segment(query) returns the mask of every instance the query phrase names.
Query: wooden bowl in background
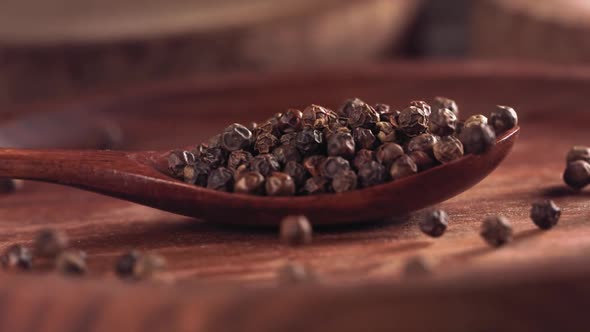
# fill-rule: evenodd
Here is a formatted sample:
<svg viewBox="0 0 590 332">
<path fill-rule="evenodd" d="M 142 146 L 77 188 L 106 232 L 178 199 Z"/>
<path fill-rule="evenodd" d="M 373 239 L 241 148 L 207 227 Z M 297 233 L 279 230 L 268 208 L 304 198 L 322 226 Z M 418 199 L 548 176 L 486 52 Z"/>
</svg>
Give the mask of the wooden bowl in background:
<svg viewBox="0 0 590 332">
<path fill-rule="evenodd" d="M 261 0 L 257 1 L 229 0 L 172 1 L 150 0 L 103 1 L 99 0 L 8 0 L 1 5 L 0 16 L 0 104 L 20 103 L 38 99 L 51 99 L 76 94 L 90 90 L 128 85 L 132 82 L 185 76 L 200 72 L 213 72 L 250 68 L 306 67 L 339 63 L 349 63 L 374 59 L 395 49 L 405 28 L 413 18 L 420 0 Z"/>
</svg>

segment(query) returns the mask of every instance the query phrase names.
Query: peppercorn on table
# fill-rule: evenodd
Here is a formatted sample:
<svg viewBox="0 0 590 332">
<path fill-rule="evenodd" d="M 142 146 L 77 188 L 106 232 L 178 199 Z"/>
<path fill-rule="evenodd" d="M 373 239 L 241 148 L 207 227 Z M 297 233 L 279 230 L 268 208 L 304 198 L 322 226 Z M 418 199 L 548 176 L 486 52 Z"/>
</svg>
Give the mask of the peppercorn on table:
<svg viewBox="0 0 590 332">
<path fill-rule="evenodd" d="M 72 247 L 87 253 L 88 272 L 83 277 L 63 277 L 51 271 L 50 265 L 38 264 L 30 271 L 0 270 L 0 331 L 245 331 L 326 330 L 417 331 L 533 330 L 537 331 L 584 330 L 586 306 L 589 302 L 590 220 L 589 188 L 577 193 L 565 187 L 562 178 L 567 150 L 574 145 L 590 145 L 586 96 L 590 90 L 590 67 L 558 67 L 501 63 L 405 63 L 333 69 L 315 72 L 256 74 L 244 73 L 182 81 L 153 83 L 128 91 L 103 94 L 64 103 L 22 106 L 22 111 L 41 112 L 75 105 L 101 112 L 120 122 L 126 136 L 123 149 L 166 149 L 199 143 L 234 122 L 260 121 L 274 113 L 311 104 L 335 107 L 344 99 L 356 96 L 368 102 L 402 107 L 408 101 L 447 96 L 457 101 L 462 119 L 470 115 L 490 112 L 496 104 L 512 105 L 518 112 L 521 136 L 512 153 L 498 169 L 474 188 L 437 206 L 448 213 L 448 225 L 443 237 L 431 239 L 420 231 L 418 214 L 350 226 L 314 229 L 312 242 L 302 247 L 281 245 L 278 229 L 219 226 L 75 189 L 42 183 L 26 182 L 23 190 L 0 196 L 0 251 L 14 244 L 30 245 L 38 232 L 49 226 L 66 233 Z M 132 283 L 116 279 L 115 259 L 131 248 L 164 256 L 168 267 L 150 280 Z M 514 226 L 514 241 L 496 249 L 487 245 L 479 234 L 483 219 L 496 213 L 505 216 Z M 558 225 L 549 230 L 541 230 L 528 218 L 532 203 L 541 199 L 552 199 L 562 210 Z"/>
</svg>

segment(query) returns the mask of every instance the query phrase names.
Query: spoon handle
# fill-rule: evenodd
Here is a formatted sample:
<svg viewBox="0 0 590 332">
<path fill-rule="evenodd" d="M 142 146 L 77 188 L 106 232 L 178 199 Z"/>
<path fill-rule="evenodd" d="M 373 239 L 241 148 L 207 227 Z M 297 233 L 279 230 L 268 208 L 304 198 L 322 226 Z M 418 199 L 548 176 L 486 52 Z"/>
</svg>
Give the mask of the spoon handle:
<svg viewBox="0 0 590 332">
<path fill-rule="evenodd" d="M 130 169 L 134 164 L 126 157 L 128 153 L 117 151 L 85 150 L 56 150 L 22 149 L 0 148 L 0 178 L 15 178 L 46 181 L 72 185 L 80 185 L 89 184 L 103 176 L 104 172 Z"/>
</svg>

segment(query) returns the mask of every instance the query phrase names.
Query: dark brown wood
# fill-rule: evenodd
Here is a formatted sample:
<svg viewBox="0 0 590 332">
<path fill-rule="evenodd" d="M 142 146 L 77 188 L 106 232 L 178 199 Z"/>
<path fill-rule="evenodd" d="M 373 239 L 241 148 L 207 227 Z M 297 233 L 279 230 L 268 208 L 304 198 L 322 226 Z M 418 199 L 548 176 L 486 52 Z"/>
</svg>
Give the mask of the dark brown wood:
<svg viewBox="0 0 590 332">
<path fill-rule="evenodd" d="M 258 226 L 263 225 L 278 225 L 286 215 L 304 214 L 316 225 L 373 221 L 389 217 L 398 217 L 443 201 L 466 190 L 483 179 L 498 166 L 510 151 L 516 140 L 519 128 L 515 128 L 499 138 L 497 144 L 487 153 L 480 155 L 470 155 L 403 179 L 368 188 L 337 194 L 288 197 L 266 197 L 220 192 L 184 183 L 166 175 L 168 152 L 142 152 L 53 150 L 0 149 L 0 176 L 58 183 L 78 187 L 168 211 L 215 222 Z"/>
<path fill-rule="evenodd" d="M 125 150 L 164 150 L 191 142 L 198 143 L 234 121 L 261 120 L 287 107 L 316 103 L 335 108 L 343 99 L 355 95 L 372 102 L 387 102 L 400 108 L 410 100 L 445 95 L 457 99 L 464 117 L 474 113 L 489 113 L 495 103 L 514 105 L 520 116 L 521 134 L 512 152 L 498 168 L 475 187 L 438 205 L 449 213 L 452 222 L 443 238 L 431 239 L 418 231 L 419 213 L 404 218 L 354 226 L 316 227 L 312 245 L 295 249 L 282 246 L 275 231 L 255 228 L 218 226 L 85 191 L 46 183 L 28 182 L 23 191 L 0 198 L 0 251 L 15 243 L 30 244 L 37 231 L 48 225 L 67 232 L 75 247 L 88 252 L 89 276 L 78 281 L 37 270 L 30 274 L 0 271 L 0 331 L 200 331 L 359 331 L 524 331 L 586 330 L 590 272 L 587 262 L 590 235 L 588 189 L 576 194 L 564 187 L 561 178 L 566 150 L 574 144 L 589 144 L 586 94 L 590 89 L 590 67 L 562 68 L 516 64 L 466 63 L 453 64 L 422 63 L 382 65 L 307 73 L 245 74 L 163 83 L 75 102 L 104 112 L 121 122 L 127 138 Z M 168 259 L 168 270 L 156 276 L 156 280 L 137 285 L 116 281 L 111 270 L 117 255 L 130 248 L 158 252 Z M 481 220 L 488 214 L 505 214 L 515 228 L 515 242 L 500 249 L 490 249 L 478 235 Z M 320 277 L 321 283 L 301 287 L 277 286 L 275 271 L 288 260 L 308 264 Z M 528 216 L 531 202 L 543 198 L 551 198 L 564 210 L 558 225 L 550 231 L 538 231 Z M 402 276 L 405 259 L 419 254 L 434 262 L 434 276 L 416 280 Z M 21 110 L 43 111 L 60 105 L 45 105 L 23 107 Z"/>
</svg>

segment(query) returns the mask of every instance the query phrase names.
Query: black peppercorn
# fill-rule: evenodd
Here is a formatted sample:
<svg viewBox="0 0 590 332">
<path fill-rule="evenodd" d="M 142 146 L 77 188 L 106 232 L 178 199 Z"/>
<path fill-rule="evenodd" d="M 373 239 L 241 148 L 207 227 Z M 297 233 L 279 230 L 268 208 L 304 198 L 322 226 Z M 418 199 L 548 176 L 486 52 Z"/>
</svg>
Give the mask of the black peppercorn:
<svg viewBox="0 0 590 332">
<path fill-rule="evenodd" d="M 19 268 L 17 269 L 27 270 L 31 269 L 32 265 L 33 256 L 31 252 L 27 247 L 20 245 L 13 245 L 8 247 L 0 259 L 3 267 L 8 269 L 12 269 Z"/>
<path fill-rule="evenodd" d="M 489 120 L 490 125 L 494 128 L 496 134 L 498 135 L 506 131 L 515 127 L 518 123 L 518 119 L 517 114 L 514 109 L 508 106 L 504 106 L 498 105 L 495 110 L 491 114 Z"/>
<path fill-rule="evenodd" d="M 428 153 L 421 151 L 415 151 L 409 153 L 408 156 L 415 162 L 417 166 L 419 171 L 423 171 L 432 167 L 435 165 L 435 161 Z"/>
<path fill-rule="evenodd" d="M 357 153 L 354 158 L 352 164 L 354 168 L 358 170 L 359 169 L 365 164 L 371 161 L 375 161 L 375 152 L 371 150 L 364 149 L 360 149 Z"/>
<path fill-rule="evenodd" d="M 582 146 L 573 146 L 568 152 L 566 158 L 566 162 L 569 163 L 579 160 L 582 160 L 590 163 L 590 147 Z"/>
<path fill-rule="evenodd" d="M 191 152 L 187 151 L 181 151 L 177 150 L 171 152 L 168 156 L 168 167 L 172 175 L 178 177 L 182 177 L 184 167 L 188 165 L 192 165 L 195 161 L 195 157 Z"/>
<path fill-rule="evenodd" d="M 211 171 L 211 167 L 206 163 L 198 161 L 193 166 L 187 165 L 183 170 L 183 176 L 184 182 L 191 184 L 195 184 L 199 186 L 206 187 L 207 185 L 207 180 Z"/>
<path fill-rule="evenodd" d="M 277 137 L 280 136 L 280 131 L 278 128 L 278 119 L 274 117 L 272 118 L 259 124 L 253 133 L 252 138 L 253 139 L 263 134 L 271 134 Z"/>
<path fill-rule="evenodd" d="M 406 260 L 403 269 L 403 275 L 406 277 L 410 277 L 414 278 L 419 277 L 425 277 L 431 274 L 433 269 L 431 262 L 425 258 L 421 256 L 412 256 Z"/>
<path fill-rule="evenodd" d="M 428 127 L 428 117 L 424 111 L 420 108 L 413 106 L 411 106 L 401 111 L 398 118 L 398 124 L 400 129 L 409 137 L 413 137 L 421 134 L 427 131 Z"/>
<path fill-rule="evenodd" d="M 394 161 L 403 155 L 404 155 L 404 151 L 402 147 L 395 143 L 385 143 L 377 148 L 375 155 L 377 161 L 386 167 L 390 168 Z"/>
<path fill-rule="evenodd" d="M 273 172 L 280 171 L 280 164 L 273 155 L 269 154 L 261 154 L 254 157 L 250 160 L 249 169 L 252 171 L 260 172 L 259 173 L 266 177 Z"/>
<path fill-rule="evenodd" d="M 300 162 L 302 158 L 301 159 L 301 155 L 295 146 L 288 144 L 283 144 L 272 151 L 272 154 L 281 165 L 285 165 L 287 162 L 292 161 Z"/>
<path fill-rule="evenodd" d="M 264 193 L 264 189 L 265 177 L 258 172 L 254 171 L 244 172 L 235 182 L 234 187 L 234 192 L 239 193 L 255 195 L 260 195 Z"/>
<path fill-rule="evenodd" d="M 397 138 L 394 126 L 389 122 L 379 121 L 381 122 L 376 123 L 377 136 L 378 140 L 382 143 L 391 143 L 396 142 Z"/>
<path fill-rule="evenodd" d="M 397 180 L 417 173 L 418 169 L 414 161 L 407 155 L 402 155 L 394 161 L 390 169 L 390 175 L 393 180 Z"/>
<path fill-rule="evenodd" d="M 307 179 L 302 189 L 302 192 L 311 195 L 325 193 L 328 191 L 328 187 L 329 183 L 326 179 L 320 176 L 316 176 Z"/>
<path fill-rule="evenodd" d="M 355 149 L 356 145 L 354 139 L 352 135 L 347 133 L 336 133 L 331 135 L 328 141 L 327 148 L 327 152 L 329 156 L 338 156 L 342 157 L 346 159 L 350 159 L 354 157 Z"/>
<path fill-rule="evenodd" d="M 483 239 L 491 246 L 498 247 L 507 243 L 512 240 L 512 227 L 509 221 L 505 217 L 501 216 L 490 216 L 484 219 L 480 233 Z"/>
<path fill-rule="evenodd" d="M 337 174 L 343 171 L 349 170 L 350 166 L 349 162 L 345 159 L 341 157 L 335 157 L 331 156 L 322 161 L 319 167 L 320 175 L 327 179 L 332 179 Z"/>
<path fill-rule="evenodd" d="M 275 172 L 266 178 L 265 187 L 267 196 L 291 196 L 295 194 L 295 184 L 291 176 L 285 173 L 279 172 Z"/>
<path fill-rule="evenodd" d="M 464 128 L 474 125 L 486 125 L 488 124 L 488 120 L 486 116 L 480 114 L 476 114 L 469 117 L 464 123 Z"/>
<path fill-rule="evenodd" d="M 207 183 L 207 188 L 220 191 L 231 192 L 233 188 L 234 184 L 234 172 L 227 168 L 223 167 L 219 167 L 211 171 L 208 178 Z"/>
<path fill-rule="evenodd" d="M 433 102 L 432 105 L 432 110 L 434 111 L 440 109 L 448 109 L 454 113 L 456 117 L 457 116 L 459 115 L 459 110 L 457 105 L 455 101 L 444 97 L 435 97 Z"/>
<path fill-rule="evenodd" d="M 582 160 L 578 160 L 568 164 L 564 172 L 563 177 L 564 182 L 573 189 L 578 190 L 583 188 L 590 183 L 590 163 Z"/>
<path fill-rule="evenodd" d="M 297 133 L 295 132 L 289 132 L 291 133 L 286 133 L 281 136 L 280 139 L 280 144 L 282 145 L 286 144 L 294 146 L 296 145 L 296 141 Z"/>
<path fill-rule="evenodd" d="M 143 254 L 135 250 L 133 250 L 119 257 L 115 267 L 115 271 L 119 277 L 126 279 L 140 280 L 150 278 L 151 276 L 165 267 L 165 261 L 163 257 L 155 254 Z"/>
<path fill-rule="evenodd" d="M 457 118 L 455 114 L 449 109 L 442 108 L 434 110 L 430 116 L 429 121 L 429 128 L 431 132 L 436 135 L 443 136 L 451 135 L 455 132 L 456 128 Z"/>
<path fill-rule="evenodd" d="M 220 144 L 222 148 L 228 151 L 234 151 L 242 149 L 247 149 L 251 145 L 253 137 L 252 133 L 249 129 L 244 126 L 240 124 L 234 123 L 226 128 L 221 135 Z"/>
<path fill-rule="evenodd" d="M 446 136 L 438 140 L 433 147 L 434 156 L 439 162 L 444 163 L 450 162 L 463 156 L 463 146 L 459 139 L 452 136 Z"/>
<path fill-rule="evenodd" d="M 38 234 L 35 240 L 34 245 L 34 251 L 36 256 L 50 258 L 54 258 L 68 247 L 69 242 L 67 236 L 63 232 L 53 229 L 42 229 Z"/>
<path fill-rule="evenodd" d="M 372 149 L 376 142 L 376 138 L 370 129 L 358 127 L 353 130 L 353 136 L 355 143 L 356 148 L 361 149 Z"/>
<path fill-rule="evenodd" d="M 557 224 L 561 215 L 561 209 L 551 200 L 546 200 L 533 203 L 530 213 L 530 217 L 534 223 L 536 225 L 541 229 L 546 230 L 551 228 Z"/>
<path fill-rule="evenodd" d="M 0 179 L 0 194 L 5 194 L 12 193 L 22 188 L 23 186 L 23 182 L 22 180 L 14 179 L 8 179 L 4 178 L 6 179 Z"/>
<path fill-rule="evenodd" d="M 237 151 L 232 151 L 229 155 L 227 163 L 227 167 L 230 169 L 235 171 L 240 165 L 248 165 L 251 159 L 252 159 L 252 155 L 250 152 L 242 150 L 235 150 Z"/>
<path fill-rule="evenodd" d="M 388 104 L 378 103 L 374 105 L 374 108 L 375 110 L 380 116 L 384 114 L 389 114 L 391 110 L 390 106 Z"/>
<path fill-rule="evenodd" d="M 348 191 L 353 190 L 357 188 L 357 176 L 355 172 L 351 170 L 344 170 L 340 172 L 333 176 L 332 183 L 332 190 L 337 193 L 345 192 Z"/>
<path fill-rule="evenodd" d="M 306 170 L 312 177 L 319 176 L 320 174 L 320 167 L 323 162 L 326 158 L 325 156 L 321 155 L 316 155 L 305 158 L 303 162 L 303 165 Z"/>
<path fill-rule="evenodd" d="M 289 175 L 293 180 L 295 184 L 298 188 L 304 185 L 305 181 L 308 176 L 308 174 L 303 165 L 295 161 L 288 161 L 285 165 L 283 172 Z"/>
<path fill-rule="evenodd" d="M 460 140 L 463 145 L 465 153 L 481 154 L 487 152 L 491 147 L 495 145 L 496 141 L 496 137 L 494 132 L 492 128 L 488 125 L 483 124 L 477 125 L 474 124 L 464 128 L 460 135 Z"/>
<path fill-rule="evenodd" d="M 288 263 L 278 269 L 277 274 L 277 278 L 279 283 L 289 285 L 293 284 L 297 284 L 316 281 L 316 277 L 312 270 L 308 267 L 304 265 L 296 263 Z"/>
<path fill-rule="evenodd" d="M 121 256 L 117 259 L 115 267 L 115 271 L 118 276 L 122 278 L 129 278 L 133 277 L 134 268 L 137 262 L 141 256 L 141 253 L 135 250 L 133 250 Z"/>
<path fill-rule="evenodd" d="M 380 184 L 385 182 L 387 176 L 387 172 L 385 167 L 379 163 L 375 161 L 370 162 L 365 164 L 359 169 L 358 174 L 358 182 L 361 187 L 368 187 Z"/>
<path fill-rule="evenodd" d="M 429 105 L 424 101 L 411 101 L 409 105 L 412 106 L 416 107 L 422 110 L 423 112 L 427 117 L 431 115 L 431 106 Z"/>
<path fill-rule="evenodd" d="M 296 109 L 288 109 L 285 113 L 284 112 L 278 120 L 278 127 L 281 132 L 286 133 L 290 132 L 294 132 L 300 129 L 302 125 L 302 117 L 303 115 L 301 111 Z"/>
<path fill-rule="evenodd" d="M 226 162 L 226 152 L 221 148 L 206 148 L 201 152 L 200 156 L 196 159 L 195 164 L 201 161 L 208 164 L 211 168 L 215 168 L 225 164 Z"/>
<path fill-rule="evenodd" d="M 86 259 L 86 254 L 81 251 L 65 251 L 58 256 L 56 260 L 56 270 L 62 274 L 74 276 L 85 274 L 87 270 Z"/>
<path fill-rule="evenodd" d="M 266 154 L 271 152 L 279 143 L 279 139 L 275 136 L 269 133 L 263 133 L 256 137 L 256 140 L 254 146 L 254 150 L 259 153 L 262 154 Z"/>
<path fill-rule="evenodd" d="M 282 219 L 280 227 L 280 237 L 282 242 L 287 245 L 294 246 L 298 246 L 308 244 L 310 244 L 312 240 L 312 227 L 308 219 L 304 216 L 288 216 Z"/>
<path fill-rule="evenodd" d="M 380 117 L 378 113 L 368 104 L 356 99 L 348 105 L 349 106 L 342 110 L 346 112 L 346 116 L 345 116 L 348 120 L 348 125 L 352 128 L 361 127 L 365 127 L 369 128 L 374 126 L 375 123 L 379 121 Z"/>
<path fill-rule="evenodd" d="M 302 123 L 304 127 L 316 129 L 323 129 L 327 127 L 331 122 L 336 120 L 337 116 L 334 112 L 323 107 L 316 105 L 310 105 L 303 111 L 302 116 Z"/>
<path fill-rule="evenodd" d="M 422 151 L 431 154 L 433 153 L 433 146 L 437 141 L 437 137 L 429 133 L 425 133 L 414 137 L 408 142 L 407 150 L 410 152 L 418 151 Z"/>
<path fill-rule="evenodd" d="M 322 132 L 308 127 L 306 127 L 297 133 L 295 144 L 296 147 L 303 156 L 307 156 L 316 153 L 320 151 L 324 143 L 323 136 Z"/>
<path fill-rule="evenodd" d="M 443 235 L 447 228 L 449 219 L 448 214 L 443 210 L 437 209 L 428 212 L 424 215 L 420 224 L 420 230 L 424 233 L 432 237 L 439 237 Z"/>
</svg>

